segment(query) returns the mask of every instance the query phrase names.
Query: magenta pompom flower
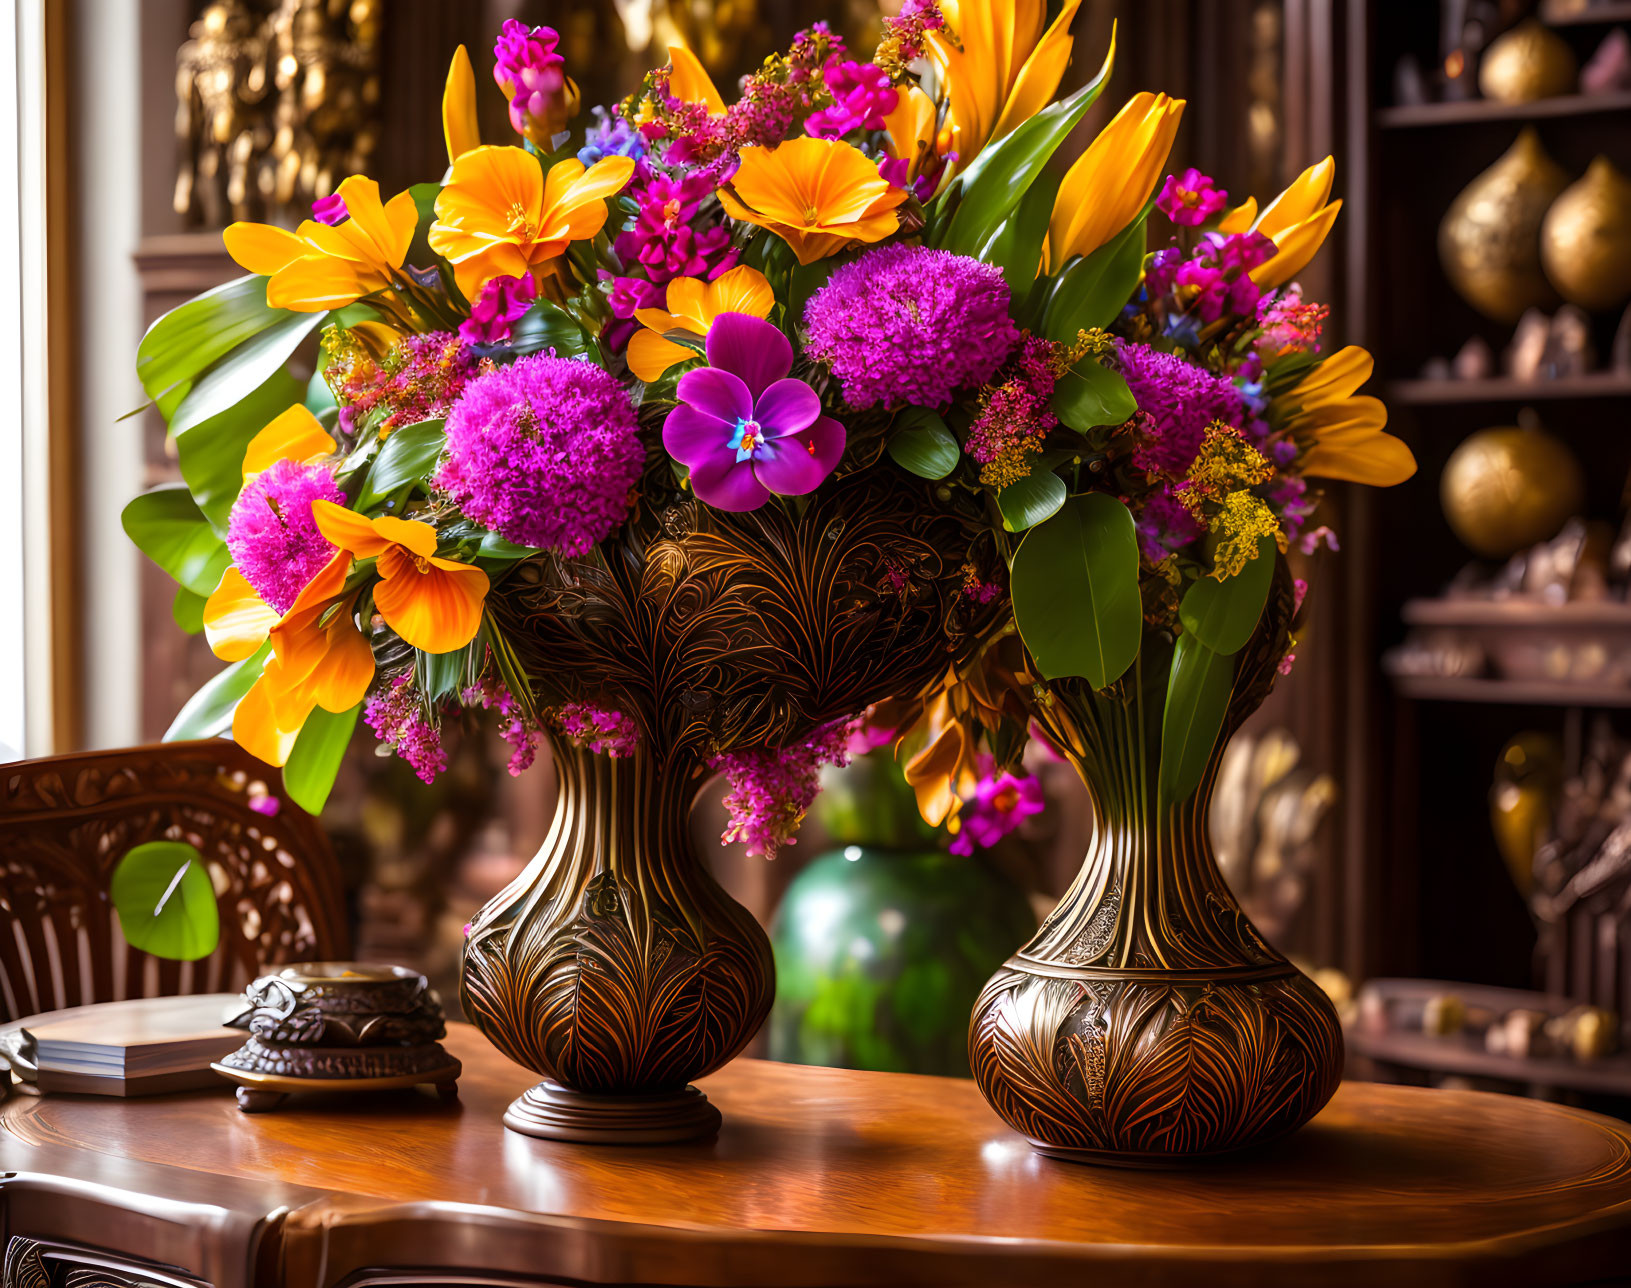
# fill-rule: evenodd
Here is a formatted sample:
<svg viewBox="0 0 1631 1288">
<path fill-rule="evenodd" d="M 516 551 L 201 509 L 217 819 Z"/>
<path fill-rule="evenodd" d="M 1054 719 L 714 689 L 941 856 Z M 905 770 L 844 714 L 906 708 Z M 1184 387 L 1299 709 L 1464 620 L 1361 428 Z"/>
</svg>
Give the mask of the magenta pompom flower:
<svg viewBox="0 0 1631 1288">
<path fill-rule="evenodd" d="M 842 424 L 822 414 L 819 396 L 805 382 L 788 378 L 792 360 L 791 343 L 776 326 L 748 314 L 722 313 L 714 321 L 705 340 L 709 367 L 694 369 L 682 376 L 677 389 L 679 404 L 664 420 L 663 445 L 674 458 L 690 468 L 693 492 L 707 504 L 729 511 L 750 511 L 764 504 L 772 494 L 801 495 L 813 491 L 836 468 L 847 442 Z"/>
<path fill-rule="evenodd" d="M 956 389 L 983 385 L 998 370 L 1020 338 L 1009 316 L 1010 293 L 1000 268 L 940 249 L 894 244 L 868 251 L 835 271 L 806 306 L 807 349 L 839 377 L 845 402 L 856 408 L 910 404 L 929 407 L 945 406 Z"/>
<path fill-rule="evenodd" d="M 1185 475 L 1198 453 L 1208 425 L 1215 421 L 1239 427 L 1245 411 L 1241 393 L 1232 382 L 1184 359 L 1135 342 L 1119 345 L 1116 360 L 1141 412 L 1148 418 L 1133 462 L 1140 468 L 1179 479 Z"/>
<path fill-rule="evenodd" d="M 628 514 L 631 492 L 645 461 L 633 406 L 617 378 L 591 362 L 540 354 L 526 357 L 472 380 L 446 419 L 447 452 L 433 481 L 472 519 L 517 544 L 579 557 L 619 526 Z"/>
<path fill-rule="evenodd" d="M 471 316 L 459 326 L 460 338 L 469 344 L 491 343 L 510 339 L 513 324 L 525 314 L 537 298 L 538 290 L 535 279 L 528 273 L 518 276 L 493 278 L 486 283 L 471 309 Z"/>
<path fill-rule="evenodd" d="M 287 612 L 306 585 L 332 557 L 336 549 L 319 531 L 312 513 L 312 501 L 320 499 L 343 505 L 346 499 L 326 467 L 281 459 L 246 483 L 230 512 L 226 542 L 236 567 L 260 597 L 280 614 Z"/>
<path fill-rule="evenodd" d="M 1227 191 L 1216 187 L 1212 179 L 1192 166 L 1179 175 L 1168 175 L 1157 199 L 1157 206 L 1174 224 L 1195 228 L 1223 209 L 1227 199 Z"/>
</svg>

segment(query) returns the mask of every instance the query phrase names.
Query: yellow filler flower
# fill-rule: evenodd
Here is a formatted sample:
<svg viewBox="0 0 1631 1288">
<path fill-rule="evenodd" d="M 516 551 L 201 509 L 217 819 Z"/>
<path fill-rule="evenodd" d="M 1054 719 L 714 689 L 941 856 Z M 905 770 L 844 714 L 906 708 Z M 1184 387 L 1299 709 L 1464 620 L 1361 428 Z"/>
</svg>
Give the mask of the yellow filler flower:
<svg viewBox="0 0 1631 1288">
<path fill-rule="evenodd" d="M 985 146 L 1031 118 L 1052 100 L 1068 63 L 1074 42 L 1069 30 L 1081 0 L 1066 0 L 1058 16 L 1044 32 L 1045 0 L 941 0 L 946 26 L 928 33 L 930 54 L 946 87 L 948 110 L 941 151 L 956 150 L 960 167 L 965 169 Z"/>
<path fill-rule="evenodd" d="M 720 203 L 731 218 L 765 227 L 788 243 L 804 266 L 859 243 L 877 243 L 894 233 L 899 225 L 896 210 L 908 194 L 881 177 L 875 161 L 843 141 L 805 137 L 789 140 L 772 149 L 754 146 L 741 149 L 739 166 L 728 186 L 718 189 Z"/>
<path fill-rule="evenodd" d="M 453 164 L 451 176 L 434 203 L 437 218 L 428 233 L 430 248 L 453 264 L 457 284 L 468 300 L 475 301 L 484 285 L 493 278 L 532 275 L 542 288 L 555 260 L 564 255 L 571 242 L 595 238 L 608 219 L 607 199 L 625 187 L 634 170 L 634 160 L 623 156 L 606 156 L 587 169 L 574 157 L 557 162 L 545 176 L 537 159 L 521 147 L 481 146 L 461 155 Z"/>
<path fill-rule="evenodd" d="M 1330 233 L 1343 202 L 1328 200 L 1334 178 L 1334 159 L 1329 157 L 1305 170 L 1259 215 L 1253 198 L 1228 213 L 1218 226 L 1225 233 L 1256 231 L 1271 239 L 1277 248 L 1275 256 L 1250 272 L 1253 281 L 1267 291 L 1291 281 L 1312 259 Z"/>
<path fill-rule="evenodd" d="M 640 309 L 634 314 L 643 327 L 630 338 L 627 350 L 628 367 L 637 378 L 650 384 L 674 365 L 700 356 L 693 350 L 664 337 L 668 332 L 679 331 L 705 338 L 716 316 L 730 311 L 767 319 L 775 300 L 767 279 L 758 270 L 745 265 L 732 268 L 710 283 L 695 277 L 675 278 L 666 287 L 666 311 L 653 308 Z"/>
<path fill-rule="evenodd" d="M 1301 460 L 1302 473 L 1377 486 L 1393 486 L 1415 474 L 1416 462 L 1406 443 L 1384 431 L 1388 413 L 1380 399 L 1355 393 L 1371 376 L 1374 364 L 1372 356 L 1360 346 L 1349 346 L 1330 356 L 1279 399 L 1291 408 L 1286 426 L 1305 453 Z"/>
<path fill-rule="evenodd" d="M 1048 271 L 1056 271 L 1073 256 L 1088 256 L 1128 227 L 1145 206 L 1164 169 L 1185 107 L 1185 100 L 1144 92 L 1131 98 L 1072 165 L 1061 180 L 1049 226 L 1044 258 Z"/>
<path fill-rule="evenodd" d="M 377 183 L 362 176 L 350 176 L 336 189 L 349 217 L 334 227 L 308 219 L 295 232 L 269 225 L 236 221 L 225 229 L 222 236 L 230 257 L 247 271 L 268 277 L 267 300 L 271 306 L 302 312 L 322 312 L 344 306 L 389 286 L 407 256 L 418 220 L 412 195 L 404 191 L 382 206 Z"/>
<path fill-rule="evenodd" d="M 389 516 L 371 519 L 328 501 L 316 500 L 311 509 L 318 528 L 329 541 L 359 559 L 376 558 L 380 581 L 374 590 L 374 605 L 389 627 L 407 643 L 427 653 L 440 654 L 460 648 L 472 641 L 480 628 L 483 604 L 490 580 L 480 568 L 435 556 L 438 536 L 432 524 Z"/>
</svg>

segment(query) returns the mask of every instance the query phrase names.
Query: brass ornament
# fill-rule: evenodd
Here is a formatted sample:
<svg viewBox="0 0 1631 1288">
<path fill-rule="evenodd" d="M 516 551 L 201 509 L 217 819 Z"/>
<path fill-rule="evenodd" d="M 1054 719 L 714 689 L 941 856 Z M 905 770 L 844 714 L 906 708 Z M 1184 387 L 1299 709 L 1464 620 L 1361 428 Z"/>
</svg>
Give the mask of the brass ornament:
<svg viewBox="0 0 1631 1288">
<path fill-rule="evenodd" d="M 1472 434 L 1457 447 L 1444 468 L 1440 485 L 1441 506 L 1454 533 L 1469 549 L 1486 558 L 1501 559 L 1555 535 L 1565 522 L 1583 508 L 1586 484 L 1579 462 L 1566 444 L 1539 430 L 1513 426 L 1488 429 Z"/>
<path fill-rule="evenodd" d="M 1515 322 L 1528 308 L 1555 304 L 1555 296 L 1541 265 L 1540 230 L 1548 208 L 1568 184 L 1566 172 L 1546 154 L 1533 127 L 1525 127 L 1509 150 L 1460 192 L 1439 226 L 1439 256 L 1452 286 L 1478 311 L 1497 321 Z"/>
<path fill-rule="evenodd" d="M 1483 54 L 1478 75 L 1479 89 L 1485 98 L 1515 104 L 1568 94 L 1574 91 L 1578 82 L 1578 65 L 1572 50 L 1564 40 L 1537 20 L 1529 18 L 1492 42 Z"/>
<path fill-rule="evenodd" d="M 1341 1027 L 1329 997 L 1259 936 L 1220 874 L 1205 822 L 1227 740 L 1269 692 L 1286 645 L 1293 608 L 1290 574 L 1281 559 L 1258 632 L 1241 652 L 1230 710 L 1199 790 L 1175 807 L 1158 803 L 1156 783 L 1169 642 L 1149 631 L 1134 670 L 1098 694 L 1081 681 L 1055 681 L 1032 713 L 1073 764 L 1092 793 L 1099 827 L 1074 886 L 1031 940 L 991 978 L 973 1010 L 969 1060 L 978 1084 L 995 1111 L 1044 1153 L 1074 1160 L 1138 1166 L 1178 1165 L 1272 1140 L 1306 1123 L 1333 1095 L 1344 1063 Z"/>
<path fill-rule="evenodd" d="M 1559 196 L 1546 215 L 1540 235 L 1545 274 L 1566 300 L 1587 310 L 1602 311 L 1616 308 L 1631 298 L 1631 179 L 1619 171 L 1606 156 L 1597 156 L 1582 177 Z"/>
</svg>

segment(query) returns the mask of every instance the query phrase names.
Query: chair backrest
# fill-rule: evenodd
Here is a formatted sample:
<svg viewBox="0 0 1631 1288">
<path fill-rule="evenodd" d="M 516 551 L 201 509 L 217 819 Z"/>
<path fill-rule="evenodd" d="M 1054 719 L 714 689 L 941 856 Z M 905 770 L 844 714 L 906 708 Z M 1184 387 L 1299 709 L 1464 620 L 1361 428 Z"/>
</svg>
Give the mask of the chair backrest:
<svg viewBox="0 0 1631 1288">
<path fill-rule="evenodd" d="M 269 965 L 298 961 L 346 959 L 349 955 L 343 887 L 333 853 L 315 820 L 284 797 L 279 774 L 227 740 L 154 745 L 0 764 L 0 1010 L 5 1020 L 66 1007 L 127 998 L 240 990 Z M 130 848 L 155 839 L 190 842 L 205 858 L 218 896 L 222 942 L 209 958 L 186 963 L 155 958 L 126 944 L 108 896 L 111 871 Z M 279 798 L 280 810 L 270 818 L 249 805 L 264 793 Z"/>
</svg>

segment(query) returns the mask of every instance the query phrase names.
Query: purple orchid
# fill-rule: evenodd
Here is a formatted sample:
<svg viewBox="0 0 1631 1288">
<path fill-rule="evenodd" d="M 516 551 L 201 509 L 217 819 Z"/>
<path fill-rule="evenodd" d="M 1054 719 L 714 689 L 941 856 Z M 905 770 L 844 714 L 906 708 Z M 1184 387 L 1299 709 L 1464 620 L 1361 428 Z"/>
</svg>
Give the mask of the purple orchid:
<svg viewBox="0 0 1631 1288">
<path fill-rule="evenodd" d="M 679 404 L 664 421 L 663 442 L 670 455 L 690 468 L 693 490 L 699 499 L 723 511 L 750 511 L 764 504 L 771 495 L 801 495 L 813 491 L 835 469 L 845 450 L 846 434 L 842 424 L 822 414 L 819 396 L 803 381 L 787 378 L 792 364 L 792 346 L 780 329 L 755 316 L 726 312 L 715 318 L 706 337 L 707 367 L 686 372 L 677 388 Z"/>
</svg>

